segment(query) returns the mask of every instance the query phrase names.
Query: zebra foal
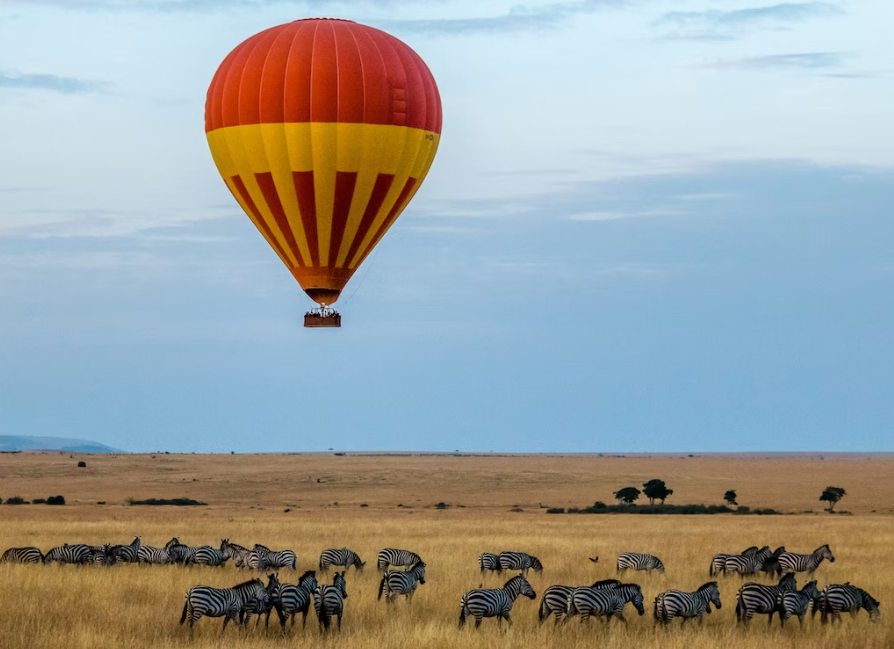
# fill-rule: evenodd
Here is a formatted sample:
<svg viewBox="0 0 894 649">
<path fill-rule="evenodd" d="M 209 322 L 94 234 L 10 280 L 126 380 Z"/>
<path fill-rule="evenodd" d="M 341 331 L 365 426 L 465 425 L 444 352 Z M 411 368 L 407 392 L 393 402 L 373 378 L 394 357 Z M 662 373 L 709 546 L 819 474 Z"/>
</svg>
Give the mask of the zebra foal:
<svg viewBox="0 0 894 649">
<path fill-rule="evenodd" d="M 531 599 L 536 599 L 536 593 L 524 576 L 518 575 L 507 581 L 501 589 L 474 589 L 464 594 L 461 599 L 460 604 L 459 628 L 463 628 L 469 615 L 475 618 L 475 629 L 479 628 L 483 617 L 498 617 L 498 626 L 501 626 L 504 618 L 511 627 L 510 612 L 517 597 L 521 595 Z"/>
<path fill-rule="evenodd" d="M 410 602 L 419 584 L 425 584 L 425 562 L 419 561 L 407 571 L 389 571 L 384 574 L 380 582 L 377 599 L 380 601 L 384 592 L 388 604 L 394 603 L 398 597 L 402 595 L 407 597 L 408 602 Z"/>
</svg>

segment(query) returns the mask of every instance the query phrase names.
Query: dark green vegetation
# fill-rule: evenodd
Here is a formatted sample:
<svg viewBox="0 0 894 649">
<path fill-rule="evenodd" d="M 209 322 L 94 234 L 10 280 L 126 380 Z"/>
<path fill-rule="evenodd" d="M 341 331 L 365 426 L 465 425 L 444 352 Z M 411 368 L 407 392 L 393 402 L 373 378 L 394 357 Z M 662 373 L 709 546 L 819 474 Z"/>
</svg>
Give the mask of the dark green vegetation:
<svg viewBox="0 0 894 649">
<path fill-rule="evenodd" d="M 839 487 L 833 487 L 829 486 L 824 490 L 819 499 L 821 501 L 825 501 L 829 503 L 828 512 L 833 512 L 835 506 L 846 493 L 844 489 Z"/>
<path fill-rule="evenodd" d="M 700 515 L 723 514 L 746 515 L 776 515 L 781 513 L 771 508 L 757 509 L 753 510 L 743 505 L 735 510 L 723 505 L 688 504 L 684 505 L 652 505 L 638 506 L 634 504 L 607 505 L 598 500 L 593 506 L 582 508 L 553 508 L 548 508 L 546 514 L 559 514 L 563 513 L 576 514 L 647 514 L 670 515 Z"/>
<path fill-rule="evenodd" d="M 192 499 L 186 498 L 160 499 L 152 498 L 144 500 L 137 500 L 130 498 L 126 501 L 128 505 L 168 506 L 206 506 L 207 503 L 197 501 Z"/>
</svg>

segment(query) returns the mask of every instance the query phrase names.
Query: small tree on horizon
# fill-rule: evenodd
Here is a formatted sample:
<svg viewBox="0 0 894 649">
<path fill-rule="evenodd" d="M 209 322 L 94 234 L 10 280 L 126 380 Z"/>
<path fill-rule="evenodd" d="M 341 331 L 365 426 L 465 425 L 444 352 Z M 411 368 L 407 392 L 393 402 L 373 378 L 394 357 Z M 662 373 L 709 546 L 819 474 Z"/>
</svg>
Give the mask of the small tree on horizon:
<svg viewBox="0 0 894 649">
<path fill-rule="evenodd" d="M 662 505 L 667 497 L 673 494 L 673 490 L 667 488 L 665 483 L 663 480 L 653 479 L 643 484 L 643 492 L 649 500 L 649 504 L 653 506 L 655 499 L 660 500 Z"/>
<path fill-rule="evenodd" d="M 723 497 L 724 501 L 730 506 L 738 506 L 738 503 L 736 502 L 737 496 L 736 490 L 727 490 Z"/>
<path fill-rule="evenodd" d="M 831 513 L 833 511 L 834 507 L 846 493 L 843 488 L 829 486 L 825 489 L 819 499 L 821 501 L 825 501 L 829 503 L 828 511 Z"/>
<path fill-rule="evenodd" d="M 631 504 L 639 498 L 641 491 L 635 487 L 626 487 L 614 493 L 615 498 L 620 502 L 627 504 Z"/>
</svg>

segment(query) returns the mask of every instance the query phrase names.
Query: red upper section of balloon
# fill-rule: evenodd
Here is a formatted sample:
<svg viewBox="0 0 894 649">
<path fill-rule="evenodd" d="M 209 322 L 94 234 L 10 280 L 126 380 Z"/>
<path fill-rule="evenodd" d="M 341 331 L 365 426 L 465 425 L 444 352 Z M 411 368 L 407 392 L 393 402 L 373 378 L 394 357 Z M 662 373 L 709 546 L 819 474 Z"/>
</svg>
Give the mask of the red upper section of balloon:
<svg viewBox="0 0 894 649">
<path fill-rule="evenodd" d="M 205 114 L 205 132 L 223 127 L 256 123 L 335 122 L 401 125 L 441 133 L 442 113 L 437 85 L 427 66 L 411 48 L 396 38 L 379 30 L 350 21 L 327 19 L 306 19 L 270 28 L 244 41 L 229 54 L 216 72 L 208 91 Z"/>
</svg>

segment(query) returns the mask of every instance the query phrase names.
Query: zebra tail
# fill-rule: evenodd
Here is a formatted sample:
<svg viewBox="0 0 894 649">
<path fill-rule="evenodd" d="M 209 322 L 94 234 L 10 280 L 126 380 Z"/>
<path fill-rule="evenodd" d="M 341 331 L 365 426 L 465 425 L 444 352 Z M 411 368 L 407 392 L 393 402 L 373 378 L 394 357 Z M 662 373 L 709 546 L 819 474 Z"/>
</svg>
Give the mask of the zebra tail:
<svg viewBox="0 0 894 649">
<path fill-rule="evenodd" d="M 661 594 L 655 598 L 654 603 L 654 610 L 653 612 L 654 618 L 657 622 L 661 620 L 661 615 L 659 609 L 661 598 Z"/>
<path fill-rule="evenodd" d="M 541 623 L 548 617 L 549 613 L 546 598 L 544 595 L 542 598 L 538 614 L 538 618 Z"/>
<path fill-rule="evenodd" d="M 386 571 L 381 580 L 379 586 L 377 600 L 381 600 L 382 595 L 385 588 L 386 583 L 388 575 Z"/>
<path fill-rule="evenodd" d="M 185 600 L 183 609 L 182 613 L 179 624 L 181 625 L 186 621 L 188 611 L 189 603 L 189 592 L 188 592 Z"/>
<path fill-rule="evenodd" d="M 461 601 L 461 609 L 459 619 L 459 628 L 463 628 L 466 621 L 467 613 L 467 604 L 466 599 L 464 596 Z"/>
</svg>

